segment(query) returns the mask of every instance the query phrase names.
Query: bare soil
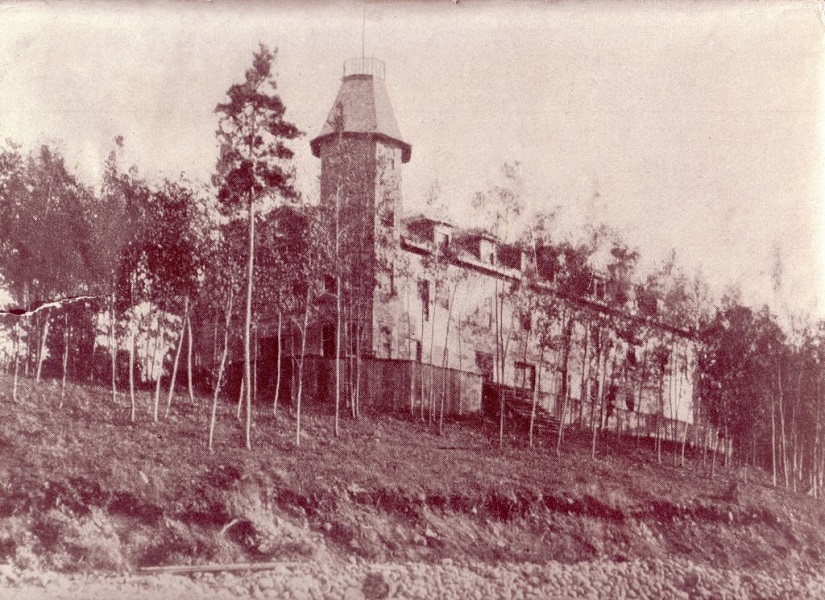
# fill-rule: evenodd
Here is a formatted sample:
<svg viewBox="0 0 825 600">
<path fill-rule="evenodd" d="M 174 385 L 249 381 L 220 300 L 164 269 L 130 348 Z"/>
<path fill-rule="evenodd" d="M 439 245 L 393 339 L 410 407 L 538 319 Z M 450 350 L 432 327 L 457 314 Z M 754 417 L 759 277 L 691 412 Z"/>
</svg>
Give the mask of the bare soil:
<svg viewBox="0 0 825 600">
<path fill-rule="evenodd" d="M 128 399 L 122 392 L 113 404 L 110 389 L 70 384 L 61 409 L 58 383 L 21 380 L 17 404 L 11 400 L 11 378 L 0 374 L 0 563 L 23 569 L 75 572 L 127 572 L 150 566 L 223 562 L 300 561 L 322 557 L 345 560 L 438 562 L 448 558 L 459 563 L 526 563 L 682 559 L 694 564 L 779 574 L 819 572 L 825 563 L 825 509 L 821 501 L 771 487 L 764 473 L 744 468 L 710 468 L 700 454 L 689 452 L 686 466 L 673 466 L 678 449 L 665 448 L 662 465 L 657 464 L 651 441 L 605 434 L 600 438 L 598 459 L 591 459 L 589 434 L 570 432 L 561 457 L 555 456 L 555 437 L 539 437 L 536 448 L 527 448 L 525 433 L 509 425 L 504 449 L 498 448 L 498 424 L 474 417 L 447 422 L 445 435 L 439 437 L 436 426 L 409 415 L 365 415 L 356 421 L 343 414 L 340 437 L 335 438 L 329 407 L 307 406 L 300 446 L 295 445 L 295 416 L 282 406 L 276 419 L 270 405 L 255 406 L 252 452 L 242 449 L 243 431 L 232 403 L 220 403 L 215 452 L 206 451 L 209 400 L 176 395 L 169 416 L 152 423 L 150 395 L 140 393 L 137 423 L 130 423 Z"/>
</svg>

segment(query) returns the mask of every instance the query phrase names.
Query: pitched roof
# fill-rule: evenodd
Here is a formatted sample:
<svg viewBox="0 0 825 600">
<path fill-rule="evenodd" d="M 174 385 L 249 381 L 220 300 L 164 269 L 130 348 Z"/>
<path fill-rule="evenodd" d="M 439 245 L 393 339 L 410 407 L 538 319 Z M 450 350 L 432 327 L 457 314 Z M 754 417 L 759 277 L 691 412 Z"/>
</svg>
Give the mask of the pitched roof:
<svg viewBox="0 0 825 600">
<path fill-rule="evenodd" d="M 383 80 L 372 75 L 359 73 L 343 77 L 335 102 L 323 127 L 316 138 L 311 141 L 312 152 L 316 157 L 320 156 L 321 143 L 325 138 L 337 134 L 335 123 L 343 117 L 343 134 L 373 134 L 400 147 L 402 151 L 402 162 L 408 162 L 411 155 L 411 146 L 402 139 Z"/>
</svg>

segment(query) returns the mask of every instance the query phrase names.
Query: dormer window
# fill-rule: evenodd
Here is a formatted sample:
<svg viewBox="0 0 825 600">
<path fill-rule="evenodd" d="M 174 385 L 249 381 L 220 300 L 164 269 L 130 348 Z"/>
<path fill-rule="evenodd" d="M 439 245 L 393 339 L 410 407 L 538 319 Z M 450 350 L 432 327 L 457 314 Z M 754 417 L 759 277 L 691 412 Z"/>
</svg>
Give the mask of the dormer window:
<svg viewBox="0 0 825 600">
<path fill-rule="evenodd" d="M 606 283 L 603 277 L 598 275 L 594 275 L 591 282 L 590 292 L 593 298 L 600 301 L 604 301 L 606 294 Z"/>
<path fill-rule="evenodd" d="M 485 237 L 480 237 L 478 241 L 479 249 L 478 256 L 480 260 L 492 265 L 492 264 L 496 264 L 495 255 L 495 245 L 492 240 L 488 239 Z"/>
<path fill-rule="evenodd" d="M 518 245 L 512 244 L 500 244 L 497 248 L 497 263 L 502 266 L 510 269 L 521 270 L 523 266 L 523 254 L 521 249 Z"/>
<path fill-rule="evenodd" d="M 602 300 L 605 298 L 605 284 L 604 280 L 599 279 L 595 281 L 595 289 L 594 294 L 597 299 Z"/>
<path fill-rule="evenodd" d="M 436 235 L 436 244 L 438 249 L 443 252 L 448 250 L 450 241 L 449 236 L 446 232 L 438 232 Z"/>
<path fill-rule="evenodd" d="M 636 290 L 636 305 L 639 312 L 646 316 L 655 316 L 658 312 L 658 299 L 655 293 L 647 289 L 642 286 L 638 286 Z"/>
</svg>

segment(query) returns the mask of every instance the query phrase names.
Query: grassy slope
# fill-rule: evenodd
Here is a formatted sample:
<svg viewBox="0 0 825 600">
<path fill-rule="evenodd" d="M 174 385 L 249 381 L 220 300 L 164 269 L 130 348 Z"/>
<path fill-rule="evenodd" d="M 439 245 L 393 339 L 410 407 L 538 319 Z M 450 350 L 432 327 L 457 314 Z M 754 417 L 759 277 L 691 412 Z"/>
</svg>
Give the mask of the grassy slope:
<svg viewBox="0 0 825 600">
<path fill-rule="evenodd" d="M 374 560 L 428 560 L 441 558 L 528 561 L 685 557 L 698 563 L 771 570 L 818 569 L 823 565 L 825 511 L 820 501 L 770 488 L 759 473 L 718 469 L 715 478 L 697 457 L 686 468 L 673 467 L 669 453 L 660 467 L 646 444 L 605 435 L 598 460 L 589 459 L 589 439 L 571 436 L 561 459 L 553 455 L 554 440 L 542 440 L 536 449 L 525 448 L 522 435 L 511 434 L 503 451 L 497 447 L 497 426 L 476 420 L 449 423 L 445 437 L 437 436 L 431 427 L 406 417 L 380 416 L 353 421 L 343 417 L 341 438 L 332 438 L 332 416 L 314 411 L 304 417 L 305 434 L 300 447 L 294 445 L 294 418 L 283 410 L 276 422 L 269 407 L 261 406 L 255 419 L 253 452 L 241 450 L 242 432 L 231 405 L 221 404 L 216 452 L 205 451 L 209 402 L 176 396 L 170 418 L 151 423 L 149 396 L 140 395 L 137 424 L 129 423 L 126 397 L 113 406 L 110 391 L 98 387 L 70 386 L 64 408 L 57 410 L 59 391 L 54 383 L 21 382 L 21 402 L 11 403 L 11 379 L 0 374 L 0 562 L 61 569 L 129 569 L 142 565 L 217 561 L 284 560 L 354 555 Z"/>
</svg>

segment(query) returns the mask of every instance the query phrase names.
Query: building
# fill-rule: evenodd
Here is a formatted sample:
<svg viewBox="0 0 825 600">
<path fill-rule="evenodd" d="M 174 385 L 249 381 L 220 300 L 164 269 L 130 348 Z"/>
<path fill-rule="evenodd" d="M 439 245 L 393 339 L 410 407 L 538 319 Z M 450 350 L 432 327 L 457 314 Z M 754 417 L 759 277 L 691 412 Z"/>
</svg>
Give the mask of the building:
<svg viewBox="0 0 825 600">
<path fill-rule="evenodd" d="M 346 399 L 357 395 L 377 408 L 422 412 L 444 402 L 447 414 L 495 410 L 503 394 L 522 405 L 536 399 L 543 412 L 567 423 L 647 432 L 664 427 L 675 438 L 685 435 L 697 416 L 693 395 L 696 354 L 692 334 L 657 319 L 656 299 L 637 289 L 621 297 L 611 293 L 609 278 L 591 269 L 583 269 L 576 284 L 564 286 L 554 278 L 564 258 L 551 247 L 529 248 L 503 243 L 487 231 L 465 229 L 424 215 L 403 216 L 402 169 L 412 156 L 412 147 L 400 133 L 384 83 L 385 65 L 374 57 L 346 61 L 342 81 L 328 118 L 310 144 L 314 156 L 320 159 L 320 208 L 333 218 L 338 270 L 324 276 L 328 296 L 308 327 L 304 387 L 308 399 L 330 401 L 337 355 L 342 356 Z M 262 328 L 258 345 L 263 364 L 273 365 L 273 348 L 283 347 L 282 356 L 294 356 L 294 328 L 273 339 L 273 326 Z M 294 360 L 282 361 L 283 395 L 294 389 Z"/>
</svg>

